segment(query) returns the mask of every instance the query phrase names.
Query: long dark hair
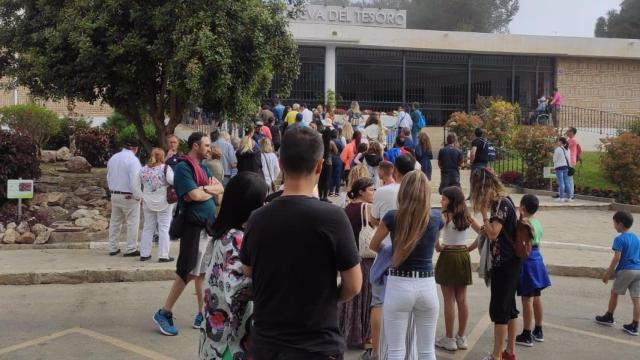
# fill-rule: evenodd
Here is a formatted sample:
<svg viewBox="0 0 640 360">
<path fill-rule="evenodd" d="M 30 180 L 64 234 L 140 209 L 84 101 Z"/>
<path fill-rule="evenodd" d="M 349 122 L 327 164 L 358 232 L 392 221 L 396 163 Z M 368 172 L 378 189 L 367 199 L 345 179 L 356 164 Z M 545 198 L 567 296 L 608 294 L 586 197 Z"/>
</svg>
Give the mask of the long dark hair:
<svg viewBox="0 0 640 360">
<path fill-rule="evenodd" d="M 333 133 L 333 130 L 327 127 L 323 130 L 322 135 L 323 144 L 324 148 L 323 157 L 324 158 L 326 159 L 329 155 L 330 151 L 331 141 Z"/>
<path fill-rule="evenodd" d="M 570 149 L 569 148 L 569 145 L 568 140 L 564 137 L 559 137 L 558 140 L 562 145 L 562 147 L 566 150 Z"/>
<path fill-rule="evenodd" d="M 443 213 L 447 215 L 447 223 L 452 221 L 456 230 L 463 231 L 470 227 L 470 214 L 465 202 L 465 195 L 459 187 L 452 186 L 444 189 L 441 195 L 445 197 L 450 201 L 445 209 L 443 209 Z"/>
<path fill-rule="evenodd" d="M 358 154 L 358 149 L 361 143 L 362 135 L 363 134 L 359 131 L 355 131 L 353 135 L 352 140 L 355 141 L 354 152 L 354 154 Z"/>
<path fill-rule="evenodd" d="M 232 229 L 242 229 L 243 224 L 247 221 L 251 213 L 263 205 L 268 191 L 268 188 L 263 178 L 253 172 L 240 172 L 230 180 L 226 187 L 219 214 L 214 224 L 208 232 L 212 237 L 214 241 L 219 239 Z"/>
</svg>

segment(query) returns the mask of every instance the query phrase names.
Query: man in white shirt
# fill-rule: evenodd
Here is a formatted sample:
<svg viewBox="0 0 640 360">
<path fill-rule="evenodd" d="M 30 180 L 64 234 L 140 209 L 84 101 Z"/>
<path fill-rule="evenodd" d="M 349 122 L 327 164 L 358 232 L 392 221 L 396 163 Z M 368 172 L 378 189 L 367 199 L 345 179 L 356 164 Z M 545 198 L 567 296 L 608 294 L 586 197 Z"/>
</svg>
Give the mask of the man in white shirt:
<svg viewBox="0 0 640 360">
<path fill-rule="evenodd" d="M 308 108 L 307 104 L 302 104 L 301 107 L 303 109 L 301 112 L 303 116 L 303 122 L 306 127 L 309 127 L 311 123 L 313 120 L 313 112 Z"/>
<path fill-rule="evenodd" d="M 111 198 L 112 208 L 109 229 L 109 244 L 110 256 L 114 256 L 120 253 L 118 238 L 123 224 L 127 225 L 127 242 L 124 256 L 129 257 L 136 257 L 140 255 L 138 248 L 138 236 L 140 216 L 140 202 L 142 195 L 141 189 L 135 186 L 137 177 L 141 168 L 140 160 L 135 156 L 138 151 L 139 145 L 137 139 L 126 139 L 125 146 L 122 151 L 112 156 L 108 162 L 107 167 L 107 180 Z"/>
<path fill-rule="evenodd" d="M 409 129 L 409 134 L 411 130 L 413 125 L 413 122 L 410 115 L 411 114 L 406 113 L 404 107 L 400 106 L 398 109 L 398 116 L 396 126 L 398 128 L 398 132 L 400 132 L 400 129 L 404 128 Z M 411 134 L 407 137 L 411 138 Z"/>
<path fill-rule="evenodd" d="M 395 178 L 395 182 L 381 187 L 376 190 L 371 211 L 371 225 L 378 226 L 382 218 L 388 211 L 397 210 L 397 199 L 400 186 L 404 176 L 415 169 L 416 162 L 414 158 L 408 155 L 405 154 L 398 156 L 394 164 L 393 174 Z M 381 331 L 382 321 L 382 312 L 383 300 L 382 296 L 384 285 L 376 284 L 372 283 L 371 323 L 371 327 L 373 354 L 379 355 L 379 335 Z M 391 240 L 388 234 L 383 241 L 384 244 L 391 244 Z"/>
</svg>

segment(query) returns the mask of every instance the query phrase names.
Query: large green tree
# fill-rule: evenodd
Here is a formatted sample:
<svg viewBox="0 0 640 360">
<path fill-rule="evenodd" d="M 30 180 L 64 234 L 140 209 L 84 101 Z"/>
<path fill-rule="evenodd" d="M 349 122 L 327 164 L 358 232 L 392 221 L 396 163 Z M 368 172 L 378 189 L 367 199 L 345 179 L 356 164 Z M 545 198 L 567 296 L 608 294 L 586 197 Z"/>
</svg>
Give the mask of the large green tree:
<svg viewBox="0 0 640 360">
<path fill-rule="evenodd" d="M 299 71 L 297 47 L 288 29 L 287 16 L 283 2 L 278 0 L 48 0 L 0 0 L 0 70 L 15 79 L 16 84 L 28 87 L 34 96 L 49 99 L 71 98 L 80 101 L 103 101 L 116 109 L 135 125 L 138 136 L 147 149 L 152 145 L 144 133 L 144 118 L 149 117 L 154 125 L 161 146 L 191 107 L 198 106 L 217 115 L 219 119 L 240 119 L 256 110 L 261 97 L 268 89 L 275 75 L 281 79 L 281 93 L 286 94 Z"/>
<path fill-rule="evenodd" d="M 407 10 L 407 28 L 452 31 L 493 32 L 507 32 L 510 23 L 519 10 L 519 0 L 312 0 L 312 4 L 365 6 L 387 8 L 397 8 Z"/>
<path fill-rule="evenodd" d="M 614 10 L 610 10 L 606 16 L 598 18 L 595 28 L 595 36 L 598 37 L 617 38 L 640 39 L 640 0 L 625 0 L 621 2 L 620 11 Z"/>
</svg>

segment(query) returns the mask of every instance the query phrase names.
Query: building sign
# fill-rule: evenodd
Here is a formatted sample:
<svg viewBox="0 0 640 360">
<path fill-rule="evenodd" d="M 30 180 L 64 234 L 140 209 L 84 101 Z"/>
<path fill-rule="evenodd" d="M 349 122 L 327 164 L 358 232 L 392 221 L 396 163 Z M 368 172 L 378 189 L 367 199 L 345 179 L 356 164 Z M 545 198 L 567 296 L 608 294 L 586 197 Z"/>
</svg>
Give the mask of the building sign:
<svg viewBox="0 0 640 360">
<path fill-rule="evenodd" d="M 312 5 L 307 5 L 303 11 L 293 22 L 319 24 L 347 25 L 380 27 L 399 28 L 406 28 L 406 10 L 367 8 L 334 6 Z"/>
<path fill-rule="evenodd" d="M 29 199 L 33 198 L 34 190 L 34 184 L 33 180 L 7 180 L 7 199 Z"/>
</svg>

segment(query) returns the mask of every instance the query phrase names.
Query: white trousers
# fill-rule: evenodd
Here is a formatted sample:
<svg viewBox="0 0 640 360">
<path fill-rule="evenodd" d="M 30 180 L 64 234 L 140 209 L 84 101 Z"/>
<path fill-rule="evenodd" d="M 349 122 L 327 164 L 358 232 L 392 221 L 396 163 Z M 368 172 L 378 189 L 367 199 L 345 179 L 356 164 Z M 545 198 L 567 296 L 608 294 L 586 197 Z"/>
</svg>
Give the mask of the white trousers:
<svg viewBox="0 0 640 360">
<path fill-rule="evenodd" d="M 120 248 L 118 243 L 123 224 L 126 224 L 127 236 L 127 241 L 125 253 L 130 253 L 137 250 L 138 242 L 138 236 L 140 216 L 140 201 L 133 199 L 125 199 L 126 195 L 118 194 L 111 194 L 111 200 L 112 208 L 109 227 L 109 248 L 112 253 Z"/>
<path fill-rule="evenodd" d="M 415 326 L 416 336 L 415 342 L 417 346 L 419 360 L 436 360 L 435 351 L 435 340 L 437 321 L 439 313 L 439 303 L 435 278 L 409 278 L 390 276 L 387 279 L 383 309 L 384 327 L 384 334 L 388 344 L 388 360 L 404 360 L 408 349 L 406 343 L 407 329 L 412 313 Z"/>
<path fill-rule="evenodd" d="M 153 236 L 157 228 L 158 238 L 158 258 L 169 258 L 170 240 L 169 233 L 169 229 L 172 217 L 173 206 L 169 206 L 161 211 L 156 211 L 149 209 L 144 203 L 142 207 L 144 218 L 144 222 L 140 244 L 140 257 L 146 257 L 151 256 Z"/>
</svg>

